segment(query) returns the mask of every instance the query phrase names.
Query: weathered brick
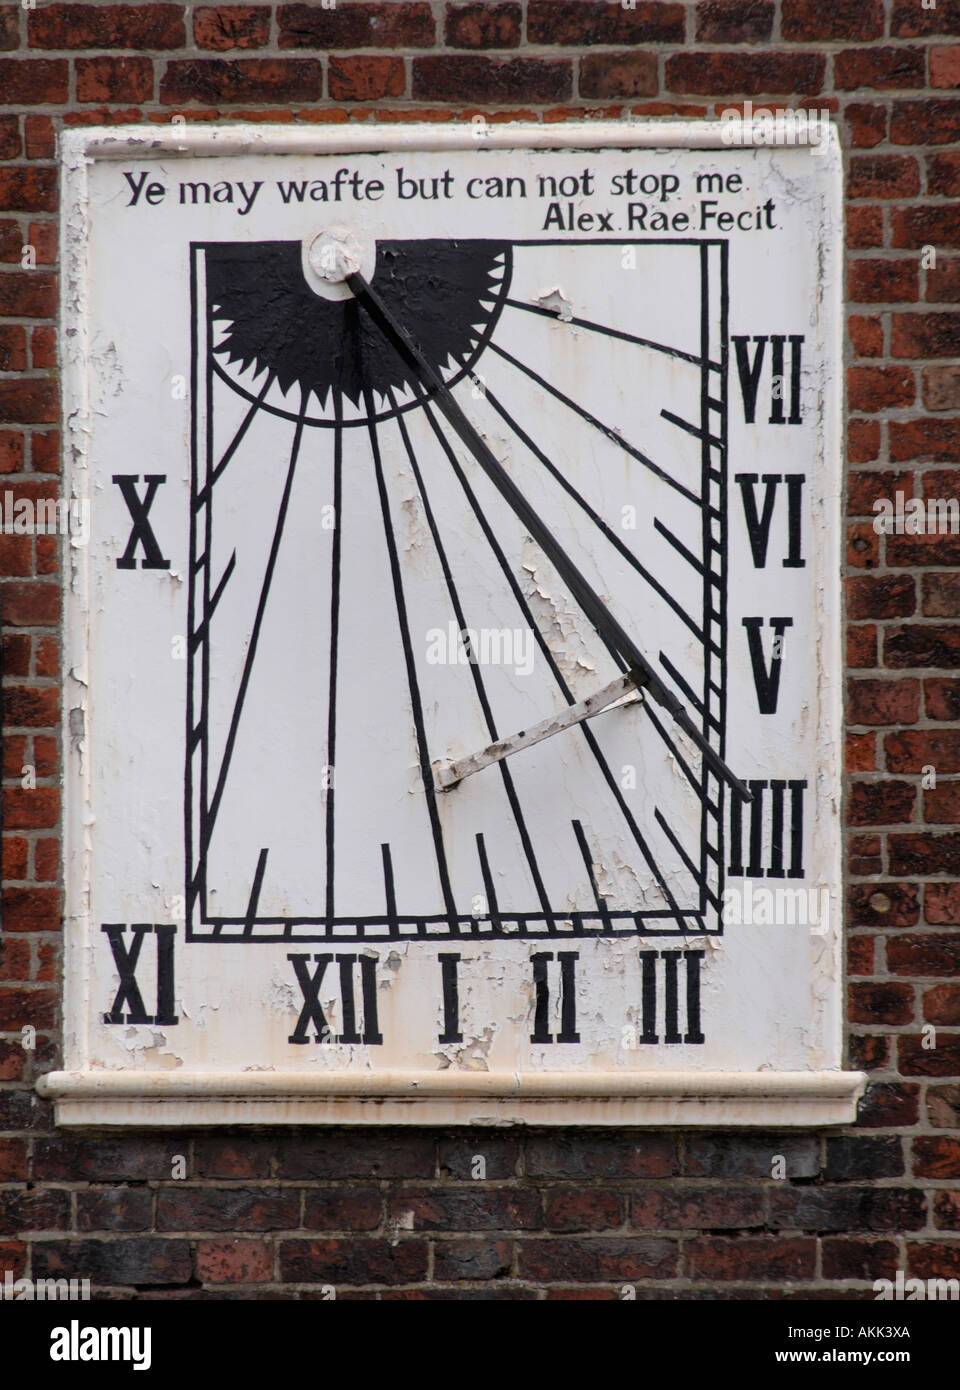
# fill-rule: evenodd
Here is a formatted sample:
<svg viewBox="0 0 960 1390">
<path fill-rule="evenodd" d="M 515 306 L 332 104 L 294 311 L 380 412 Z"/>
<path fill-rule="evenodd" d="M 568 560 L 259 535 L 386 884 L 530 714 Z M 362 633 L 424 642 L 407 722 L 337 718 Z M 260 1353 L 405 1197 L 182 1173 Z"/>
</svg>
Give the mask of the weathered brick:
<svg viewBox="0 0 960 1390">
<path fill-rule="evenodd" d="M 579 90 L 581 96 L 594 101 L 657 95 L 658 89 L 658 69 L 656 53 L 647 51 L 622 52 L 584 55 L 580 62 Z"/>
<path fill-rule="evenodd" d="M 153 1192 L 148 1188 L 135 1187 L 106 1190 L 90 1190 L 77 1192 L 77 1230 L 84 1232 L 101 1231 L 124 1232 L 141 1232 L 149 1229 L 152 1224 Z"/>
<path fill-rule="evenodd" d="M 934 1127 L 951 1129 L 960 1127 L 960 1085 L 956 1084 L 928 1086 L 926 1094 L 926 1105 L 929 1122 Z"/>
<path fill-rule="evenodd" d="M 912 1141 L 912 1163 L 913 1171 L 916 1176 L 927 1178 L 960 1178 L 960 1139 L 943 1136 L 920 1136 Z"/>
<path fill-rule="evenodd" d="M 846 105 L 843 112 L 843 118 L 845 126 L 846 143 L 854 147 L 865 148 L 872 148 L 887 138 L 888 112 L 886 106 L 875 103 L 851 102 Z"/>
<path fill-rule="evenodd" d="M 906 976 L 947 976 L 960 973 L 960 934 L 937 933 L 928 935 L 900 935 L 887 941 L 887 968 L 894 974 Z"/>
<path fill-rule="evenodd" d="M 957 197 L 960 193 L 960 152 L 941 152 L 926 155 L 928 193 L 935 196 Z"/>
<path fill-rule="evenodd" d="M 280 1245 L 280 1277 L 283 1282 L 314 1283 L 341 1285 L 373 1284 L 390 1285 L 410 1283 L 424 1278 L 427 1270 L 427 1243 L 421 1240 L 403 1239 L 395 1243 L 372 1238 L 351 1238 L 346 1240 L 285 1240 Z"/>
<path fill-rule="evenodd" d="M 916 722 L 919 714 L 920 694 L 920 682 L 916 680 L 897 681 L 888 679 L 866 679 L 849 679 L 847 687 L 847 703 L 848 719 L 852 724 L 869 725 L 911 724 Z"/>
<path fill-rule="evenodd" d="M 274 1262 L 272 1246 L 257 1240 L 205 1240 L 197 1242 L 196 1255 L 197 1276 L 206 1283 L 236 1285 L 271 1282 Z"/>
<path fill-rule="evenodd" d="M 960 25 L 960 0 L 938 0 L 935 7 L 928 9 L 914 0 L 894 0 L 890 21 L 890 32 L 892 37 L 911 38 L 943 33 L 950 35 L 956 34 Z"/>
<path fill-rule="evenodd" d="M 750 43 L 768 40 L 771 36 L 775 8 L 772 0 L 701 0 L 696 9 L 696 42 L 701 43 Z"/>
<path fill-rule="evenodd" d="M 58 205 L 56 171 L 42 167 L 13 165 L 0 169 L 0 208 L 16 211 L 56 211 Z M 15 255 L 9 258 L 20 260 L 20 244 L 15 244 Z M 17 242 L 22 243 L 23 237 L 17 232 Z"/>
<path fill-rule="evenodd" d="M 344 1133 L 332 1130 L 319 1137 L 284 1137 L 278 1144 L 279 1153 L 278 1176 L 285 1179 L 388 1178 L 433 1178 L 435 1162 L 435 1140 L 428 1135 L 387 1130 L 380 1132 L 373 1129 L 360 1132 Z"/>
<path fill-rule="evenodd" d="M 300 1223 L 300 1194 L 298 1190 L 287 1188 L 257 1188 L 251 1189 L 186 1187 L 181 1184 L 174 1188 L 165 1188 L 157 1193 L 157 1230 L 175 1231 L 186 1230 L 263 1230 L 296 1228 Z"/>
<path fill-rule="evenodd" d="M 96 57 L 76 60 L 77 99 L 82 102 L 132 102 L 136 103 L 150 101 L 153 96 L 153 62 L 146 58 Z"/>
<path fill-rule="evenodd" d="M 589 1133 L 573 1136 L 567 1133 L 554 1133 L 547 1136 L 531 1135 L 526 1142 L 526 1171 L 529 1176 L 575 1179 L 665 1177 L 677 1170 L 676 1142 L 668 1135 L 622 1135 L 615 1132 L 608 1134 Z"/>
<path fill-rule="evenodd" d="M 960 1027 L 960 985 L 938 985 L 924 992 L 921 1003 L 923 1017 L 925 1021 L 948 1027 Z"/>
<path fill-rule="evenodd" d="M 432 46 L 435 40 L 435 22 L 431 7 L 427 0 L 417 3 L 361 3 L 341 4 L 329 9 L 313 4 L 282 4 L 278 11 L 279 43 L 281 48 L 314 48 L 325 50 L 336 48 L 378 47 L 419 48 Z"/>
<path fill-rule="evenodd" d="M 960 209 L 954 206 L 921 205 L 901 208 L 894 208 L 891 213 L 891 243 L 895 248 L 919 249 L 929 244 L 939 248 L 938 265 L 942 263 L 943 247 L 960 247 Z M 930 267 L 927 272 L 928 285 L 937 278 L 939 271 Z"/>
<path fill-rule="evenodd" d="M 319 99 L 322 91 L 322 63 L 315 59 L 250 58 L 246 59 L 177 59 L 168 63 L 160 84 L 160 101 L 166 104 L 180 104 L 196 101 L 208 103 L 311 102 Z"/>
<path fill-rule="evenodd" d="M 440 1141 L 438 1156 L 440 1176 L 473 1181 L 509 1179 L 517 1175 L 520 1158 L 520 1145 L 518 1140 L 508 1136 L 476 1131 L 467 1135 L 451 1135 Z"/>
<path fill-rule="evenodd" d="M 916 261 L 886 261 L 862 259 L 851 261 L 848 266 L 848 296 L 851 301 L 864 303 L 885 302 L 915 302 L 919 296 L 919 269 Z M 889 380 L 895 381 L 898 373 L 908 382 L 908 397 L 904 404 L 911 404 L 915 394 L 912 373 L 896 368 L 887 369 Z M 851 402 L 851 408 L 874 409 L 878 407 L 854 407 Z M 893 405 L 902 403 L 894 400 Z"/>
<path fill-rule="evenodd" d="M 374 1230 L 381 1222 L 381 1198 L 377 1188 L 350 1185 L 343 1187 L 308 1189 L 305 1196 L 304 1223 L 305 1229 L 330 1231 L 347 1230 Z"/>
<path fill-rule="evenodd" d="M 565 1187 L 559 1187 L 546 1192 L 544 1225 L 553 1231 L 568 1232 L 607 1230 L 617 1228 L 623 1224 L 622 1199 L 618 1193 L 602 1189 L 573 1189 Z"/>
<path fill-rule="evenodd" d="M 434 1280 L 492 1280 L 506 1277 L 510 1272 L 513 1254 L 513 1245 L 510 1240 L 462 1239 L 436 1241 L 434 1248 Z"/>
<path fill-rule="evenodd" d="M 923 601 L 922 608 L 925 616 L 960 616 L 960 574 L 934 574 L 923 575 Z"/>
<path fill-rule="evenodd" d="M 923 88 L 925 84 L 925 57 L 923 49 L 906 47 L 889 47 L 885 48 L 859 48 L 842 50 L 834 55 L 834 81 L 838 90 L 913 88 Z"/>
<path fill-rule="evenodd" d="M 655 0 L 639 0 L 633 9 L 601 0 L 528 0 L 527 39 L 530 44 L 577 46 L 587 44 L 630 44 L 648 42 L 683 43 L 685 28 L 683 5 Z"/>
<path fill-rule="evenodd" d="M 853 1240 L 827 1237 L 822 1242 L 822 1270 L 824 1279 L 849 1279 L 872 1280 L 884 1277 L 894 1277 L 899 1264 L 898 1246 L 892 1241 Z"/>
<path fill-rule="evenodd" d="M 37 1141 L 34 1163 L 35 1176 L 42 1181 L 97 1182 L 158 1179 L 171 1179 L 173 1156 L 184 1151 L 183 1136 L 174 1133 L 168 1138 L 130 1134 L 117 1138 L 65 1137 L 44 1138 Z"/>
<path fill-rule="evenodd" d="M 919 1086 L 908 1083 L 890 1083 L 872 1082 L 858 1104 L 857 1122 L 860 1127 L 886 1128 L 911 1126 L 917 1123 L 919 1116 Z M 881 1191 L 886 1192 L 890 1189 L 871 1189 L 872 1192 Z M 922 1218 L 917 1223 L 923 1225 Z M 922 1199 L 919 1206 L 922 1212 Z"/>
<path fill-rule="evenodd" d="M 871 40 L 884 37 L 884 11 L 883 0 L 837 0 L 827 7 L 813 7 L 805 0 L 783 0 L 781 26 L 784 39 L 794 41 Z"/>
<path fill-rule="evenodd" d="M 448 47 L 473 49 L 518 47 L 521 41 L 522 6 L 512 0 L 508 3 L 487 3 L 447 4 L 445 15 L 444 40 Z"/>
<path fill-rule="evenodd" d="M 495 104 L 514 102 L 546 102 L 567 100 L 572 94 L 572 64 L 566 59 L 501 58 L 466 54 L 414 57 L 413 62 L 412 94 L 415 98 L 437 101 L 472 101 Z"/>
<path fill-rule="evenodd" d="M 518 1243 L 520 1278 L 546 1282 L 607 1282 L 627 1280 L 673 1278 L 678 1273 L 678 1241 L 663 1238 L 594 1236 L 586 1238 L 526 1239 Z"/>
<path fill-rule="evenodd" d="M 331 55 L 328 64 L 328 76 L 329 94 L 332 99 L 344 101 L 375 101 L 385 97 L 403 96 L 406 84 L 406 74 L 403 60 L 399 58 L 367 56 L 339 57 Z"/>
<path fill-rule="evenodd" d="M 68 62 L 62 59 L 18 59 L 0 59 L 0 104 L 11 106 L 27 106 L 51 103 L 62 104 L 68 100 Z"/>
<path fill-rule="evenodd" d="M 39 1242 L 33 1245 L 33 1277 L 89 1278 L 95 1284 L 148 1285 L 185 1285 L 191 1277 L 192 1263 L 189 1243 L 181 1240 L 150 1238 L 135 1238 L 126 1240 L 86 1240 Z"/>
<path fill-rule="evenodd" d="M 697 1132 L 686 1139 L 685 1173 L 693 1176 L 723 1178 L 771 1177 L 775 1159 L 783 1157 L 786 1177 L 791 1178 L 815 1176 L 819 1170 L 818 1144 L 812 1136 L 787 1135 L 780 1133 L 745 1133 L 741 1134 L 715 1133 L 704 1134 Z"/>
<path fill-rule="evenodd" d="M 915 384 L 912 369 L 897 367 L 852 366 L 847 369 L 847 385 L 849 409 L 853 411 L 874 412 L 912 404 L 915 398 Z M 850 269 L 851 276 L 855 274 L 854 266 L 864 263 L 852 262 Z"/>
<path fill-rule="evenodd" d="M 813 1238 L 797 1237 L 785 1238 L 740 1236 L 734 1239 L 719 1237 L 694 1238 L 685 1243 L 684 1268 L 686 1276 L 694 1280 L 739 1280 L 758 1281 L 764 1279 L 783 1281 L 812 1278 L 815 1266 L 816 1242 Z"/>
<path fill-rule="evenodd" d="M 401 1228 L 417 1231 L 431 1231 L 535 1229 L 541 1225 L 540 1201 L 537 1192 L 528 1189 L 480 1187 L 472 1183 L 464 1187 L 404 1188 L 392 1193 L 388 1200 L 388 1219 L 398 1222 Z"/>
<path fill-rule="evenodd" d="M 691 1230 L 733 1228 L 744 1229 L 764 1226 L 763 1195 L 756 1187 L 700 1186 L 664 1187 L 645 1184 L 633 1192 L 630 1201 L 630 1226 L 651 1230 L 685 1229 Z"/>
<path fill-rule="evenodd" d="M 944 1242 L 925 1241 L 907 1243 L 907 1272 L 910 1277 L 920 1277 L 928 1280 L 934 1278 L 947 1279 L 960 1277 L 960 1241 Z M 947 1287 L 939 1294 L 942 1299 L 952 1299 L 953 1295 Z"/>
<path fill-rule="evenodd" d="M 184 6 L 172 4 L 139 4 L 93 5 L 85 3 L 59 3 L 32 10 L 28 13 L 28 42 L 31 47 L 49 49 L 127 48 L 141 50 L 181 48 L 185 45 Z"/>
<path fill-rule="evenodd" d="M 765 93 L 784 93 L 793 96 L 814 94 L 822 90 L 826 60 L 819 54 L 774 52 L 764 53 L 722 51 L 718 52 L 684 52 L 672 54 L 666 59 L 666 86 L 669 91 L 698 94 L 729 93 L 753 96 Z"/>
<path fill-rule="evenodd" d="M 894 1025 L 912 1022 L 914 1018 L 914 993 L 911 985 L 895 982 L 850 982 L 848 1016 L 851 1022 L 876 1025 L 883 1024 Z"/>
<path fill-rule="evenodd" d="M 960 137 L 960 100 L 943 98 L 937 99 L 924 98 L 913 100 L 898 100 L 894 102 L 890 121 L 890 139 L 892 143 L 903 145 L 953 143 Z"/>
<path fill-rule="evenodd" d="M 902 1176 L 905 1171 L 901 1140 L 894 1136 L 874 1137 L 839 1135 L 828 1135 L 826 1141 L 826 1160 L 824 1175 L 826 1180 L 870 1179 Z"/>
<path fill-rule="evenodd" d="M 214 6 L 198 6 L 193 13 L 193 35 L 197 47 L 209 50 L 222 51 L 260 48 L 269 43 L 271 7 L 267 5 L 218 5 Z"/>
</svg>

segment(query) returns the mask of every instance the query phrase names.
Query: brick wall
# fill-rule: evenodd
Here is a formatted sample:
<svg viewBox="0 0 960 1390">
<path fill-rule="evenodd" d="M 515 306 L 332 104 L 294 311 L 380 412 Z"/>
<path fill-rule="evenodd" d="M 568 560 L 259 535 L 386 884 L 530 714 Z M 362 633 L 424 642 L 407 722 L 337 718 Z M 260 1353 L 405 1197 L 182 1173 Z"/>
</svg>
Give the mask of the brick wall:
<svg viewBox="0 0 960 1390">
<path fill-rule="evenodd" d="M 641 1298 L 828 1296 L 872 1299 L 877 1276 L 960 1276 L 960 835 L 954 827 L 960 808 L 960 536 L 877 536 L 870 521 L 877 496 L 957 496 L 960 465 L 960 1 L 882 0 L 639 0 L 634 9 L 590 0 L 505 0 L 501 3 L 176 4 L 38 3 L 0 5 L 0 486 L 17 496 L 55 496 L 60 472 L 57 364 L 57 132 L 68 126 L 136 121 L 323 121 L 515 119 L 713 114 L 738 101 L 829 106 L 840 124 L 848 173 L 848 835 L 849 1061 L 872 1074 L 857 1127 L 827 1134 L 421 1131 L 61 1134 L 32 1089 L 37 1073 L 57 1063 L 60 953 L 57 538 L 0 535 L 5 710 L 2 946 L 0 950 L 0 1272 L 88 1275 L 96 1288 L 174 1299 L 208 1290 L 301 1297 L 332 1283 L 339 1297 L 615 1298 L 629 1282 Z M 38 1028 L 35 1052 L 20 1045 L 24 1022 Z M 937 1047 L 922 1047 L 922 1024 L 935 1024 Z M 36 247 L 36 268 L 21 269 L 22 246 Z M 474 1155 L 485 1157 L 486 1178 L 474 1179 Z M 924 787 L 921 768 L 933 766 L 937 785 Z M 36 786 L 23 786 L 26 764 L 36 767 Z M 787 1176 L 770 1176 L 779 1153 Z"/>
</svg>

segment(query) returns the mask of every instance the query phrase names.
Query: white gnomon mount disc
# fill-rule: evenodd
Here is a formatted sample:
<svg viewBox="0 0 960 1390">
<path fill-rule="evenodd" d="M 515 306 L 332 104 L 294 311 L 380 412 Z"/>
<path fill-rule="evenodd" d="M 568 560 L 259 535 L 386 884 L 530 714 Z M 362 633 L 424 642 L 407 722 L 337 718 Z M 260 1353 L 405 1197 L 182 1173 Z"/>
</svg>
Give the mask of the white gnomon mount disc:
<svg viewBox="0 0 960 1390">
<path fill-rule="evenodd" d="M 302 261 L 304 277 L 311 289 L 320 296 L 332 300 L 344 300 L 352 298 L 352 293 L 345 282 L 346 275 L 358 272 L 369 282 L 373 278 L 376 262 L 376 241 L 365 232 L 338 224 L 308 235 L 303 241 Z"/>
</svg>

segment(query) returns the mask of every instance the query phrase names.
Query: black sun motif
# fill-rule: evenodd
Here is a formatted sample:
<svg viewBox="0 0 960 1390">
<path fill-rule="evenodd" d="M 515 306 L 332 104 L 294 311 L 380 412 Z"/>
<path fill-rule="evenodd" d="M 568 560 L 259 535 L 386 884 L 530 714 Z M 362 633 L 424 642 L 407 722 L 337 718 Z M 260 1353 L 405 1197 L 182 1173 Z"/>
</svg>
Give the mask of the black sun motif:
<svg viewBox="0 0 960 1390">
<path fill-rule="evenodd" d="M 359 406 L 365 385 L 382 395 L 412 386 L 413 375 L 384 336 L 352 300 L 332 301 L 315 294 L 303 277 L 300 242 L 282 241 L 252 245 L 220 244 L 207 250 L 207 285 L 214 323 L 227 331 L 213 352 L 227 363 L 268 372 L 285 394 L 294 383 L 326 407 L 331 390 Z M 402 315 L 422 352 L 441 375 L 451 362 L 459 375 L 471 366 L 493 330 L 509 290 L 510 258 L 507 245 L 488 241 L 426 241 L 379 241 L 373 286 L 389 307 Z"/>
</svg>

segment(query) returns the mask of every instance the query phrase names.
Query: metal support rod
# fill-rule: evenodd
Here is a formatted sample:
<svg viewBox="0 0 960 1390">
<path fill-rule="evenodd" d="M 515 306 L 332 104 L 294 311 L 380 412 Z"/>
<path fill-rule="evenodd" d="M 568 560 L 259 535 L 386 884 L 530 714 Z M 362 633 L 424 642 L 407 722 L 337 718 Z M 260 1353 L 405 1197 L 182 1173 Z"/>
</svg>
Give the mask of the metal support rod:
<svg viewBox="0 0 960 1390">
<path fill-rule="evenodd" d="M 622 675 L 592 695 L 570 706 L 557 715 L 548 718 L 510 737 L 493 743 L 476 753 L 453 762 L 439 762 L 434 764 L 435 780 L 438 790 L 448 790 L 467 777 L 492 764 L 607 710 L 636 688 L 631 675 Z"/>
<path fill-rule="evenodd" d="M 747 785 L 734 774 L 699 731 L 676 696 L 664 684 L 634 642 L 536 512 L 466 416 L 443 381 L 424 356 L 406 329 L 397 321 L 382 300 L 359 273 L 346 275 L 345 283 L 400 356 L 432 394 L 434 402 L 553 565 L 593 625 L 626 662 L 634 685 L 648 690 L 653 698 L 666 710 L 700 750 L 706 763 L 746 801 L 754 799 Z"/>
</svg>

